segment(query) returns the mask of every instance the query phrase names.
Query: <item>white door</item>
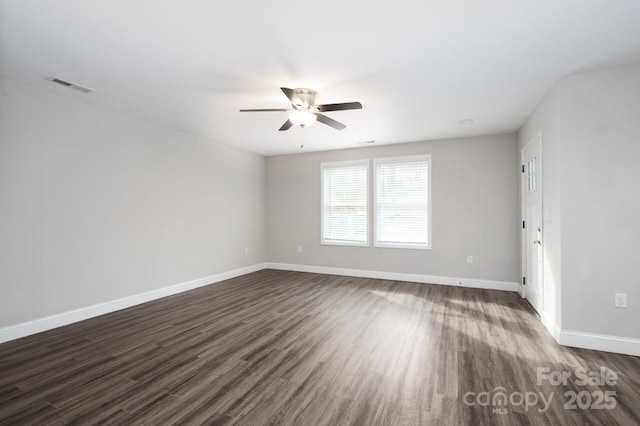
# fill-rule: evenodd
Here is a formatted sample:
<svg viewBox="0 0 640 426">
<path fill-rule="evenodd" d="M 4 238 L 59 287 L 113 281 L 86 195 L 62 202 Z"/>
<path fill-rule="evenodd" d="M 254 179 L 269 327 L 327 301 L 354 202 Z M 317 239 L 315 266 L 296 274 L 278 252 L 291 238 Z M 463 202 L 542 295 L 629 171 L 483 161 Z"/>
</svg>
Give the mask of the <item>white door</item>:
<svg viewBox="0 0 640 426">
<path fill-rule="evenodd" d="M 542 168 L 541 153 L 542 135 L 538 134 L 522 151 L 522 187 L 523 237 L 523 280 L 524 296 L 538 313 L 542 313 L 543 305 L 543 275 L 542 264 L 543 260 L 542 239 Z"/>
</svg>

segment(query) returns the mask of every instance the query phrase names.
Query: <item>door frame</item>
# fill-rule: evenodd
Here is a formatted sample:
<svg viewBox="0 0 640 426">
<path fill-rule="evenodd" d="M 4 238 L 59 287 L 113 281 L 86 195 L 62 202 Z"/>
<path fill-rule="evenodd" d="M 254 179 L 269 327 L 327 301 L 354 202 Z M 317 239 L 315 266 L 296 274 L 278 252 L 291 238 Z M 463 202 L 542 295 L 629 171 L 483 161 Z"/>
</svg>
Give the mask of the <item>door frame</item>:
<svg viewBox="0 0 640 426">
<path fill-rule="evenodd" d="M 543 174 L 544 170 L 543 161 L 543 135 L 541 129 L 520 149 L 520 164 L 521 170 L 525 163 L 524 158 L 524 154 L 525 150 L 535 143 L 539 142 L 540 146 L 540 157 L 536 163 L 537 186 L 540 192 L 540 204 L 538 214 L 539 214 L 541 231 L 541 264 L 538 276 L 540 293 L 541 312 L 537 312 L 541 317 L 545 308 L 544 299 L 545 299 L 544 260 L 544 246 L 545 242 L 544 233 L 544 195 Z M 528 278 L 527 274 L 528 270 L 527 246 L 528 242 L 527 235 L 527 229 L 521 227 L 521 264 L 522 278 Z M 525 200 L 526 188 L 525 172 L 520 172 L 521 190 L 521 198 L 520 202 L 521 212 L 521 222 L 524 222 L 526 218 L 526 204 Z M 526 286 L 521 280 L 520 285 L 521 290 L 520 293 L 522 298 L 526 298 Z"/>
</svg>

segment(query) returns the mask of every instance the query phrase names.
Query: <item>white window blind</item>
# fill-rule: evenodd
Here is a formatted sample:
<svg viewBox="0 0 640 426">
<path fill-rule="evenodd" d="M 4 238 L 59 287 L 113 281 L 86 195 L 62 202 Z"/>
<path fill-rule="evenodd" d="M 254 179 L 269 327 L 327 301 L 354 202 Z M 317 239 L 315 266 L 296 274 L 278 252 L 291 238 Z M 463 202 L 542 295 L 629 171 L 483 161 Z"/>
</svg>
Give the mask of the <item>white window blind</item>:
<svg viewBox="0 0 640 426">
<path fill-rule="evenodd" d="M 327 244 L 368 246 L 368 172 L 369 160 L 326 163 L 321 164 L 322 178 L 322 243 Z"/>
<path fill-rule="evenodd" d="M 375 226 L 374 245 L 378 247 L 430 248 L 430 155 L 375 159 L 374 166 L 376 188 L 375 193 Z"/>
</svg>

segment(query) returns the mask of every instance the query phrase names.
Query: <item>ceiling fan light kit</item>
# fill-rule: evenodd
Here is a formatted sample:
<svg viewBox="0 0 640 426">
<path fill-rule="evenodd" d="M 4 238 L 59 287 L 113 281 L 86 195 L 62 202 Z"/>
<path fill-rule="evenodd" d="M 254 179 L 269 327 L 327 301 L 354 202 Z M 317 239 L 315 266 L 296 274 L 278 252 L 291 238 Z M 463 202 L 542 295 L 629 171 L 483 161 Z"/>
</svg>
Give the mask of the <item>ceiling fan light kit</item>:
<svg viewBox="0 0 640 426">
<path fill-rule="evenodd" d="M 298 110 L 293 112 L 289 116 L 289 120 L 295 125 L 302 127 L 308 126 L 316 122 L 317 118 L 315 114 L 310 111 L 306 110 Z"/>
<path fill-rule="evenodd" d="M 308 126 L 318 121 L 337 130 L 341 130 L 347 127 L 320 112 L 324 112 L 358 109 L 362 108 L 361 102 L 353 102 L 315 105 L 315 99 L 317 92 L 311 89 L 301 88 L 296 89 L 282 88 L 281 89 L 291 103 L 291 109 L 241 109 L 240 112 L 290 112 L 288 120 L 280 127 L 279 131 L 285 131 L 294 125 L 302 127 Z"/>
</svg>

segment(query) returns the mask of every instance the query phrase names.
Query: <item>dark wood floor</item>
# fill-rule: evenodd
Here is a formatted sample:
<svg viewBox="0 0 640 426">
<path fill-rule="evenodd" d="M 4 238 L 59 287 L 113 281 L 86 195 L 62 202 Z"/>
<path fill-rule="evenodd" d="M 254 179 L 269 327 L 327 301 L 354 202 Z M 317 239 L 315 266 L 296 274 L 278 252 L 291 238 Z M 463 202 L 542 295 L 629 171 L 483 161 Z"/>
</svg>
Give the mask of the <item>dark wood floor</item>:
<svg viewBox="0 0 640 426">
<path fill-rule="evenodd" d="M 557 346 L 528 305 L 515 293 L 390 281 L 266 270 L 0 345 L 0 424 L 238 424 L 363 425 L 474 424 L 638 424 L 640 417 L 640 358 Z M 583 392 L 595 400 L 599 391 L 615 391 L 615 409 L 564 409 L 567 391 Z M 601 367 L 618 375 L 616 385 L 579 386 L 573 373 L 579 366 L 593 372 Z M 537 367 L 573 374 L 566 386 L 536 382 Z M 518 392 L 533 401 L 535 391 L 552 400 L 546 413 L 542 402 L 528 408 L 519 404 Z M 501 391 L 513 400 L 503 405 L 479 405 Z"/>
</svg>

